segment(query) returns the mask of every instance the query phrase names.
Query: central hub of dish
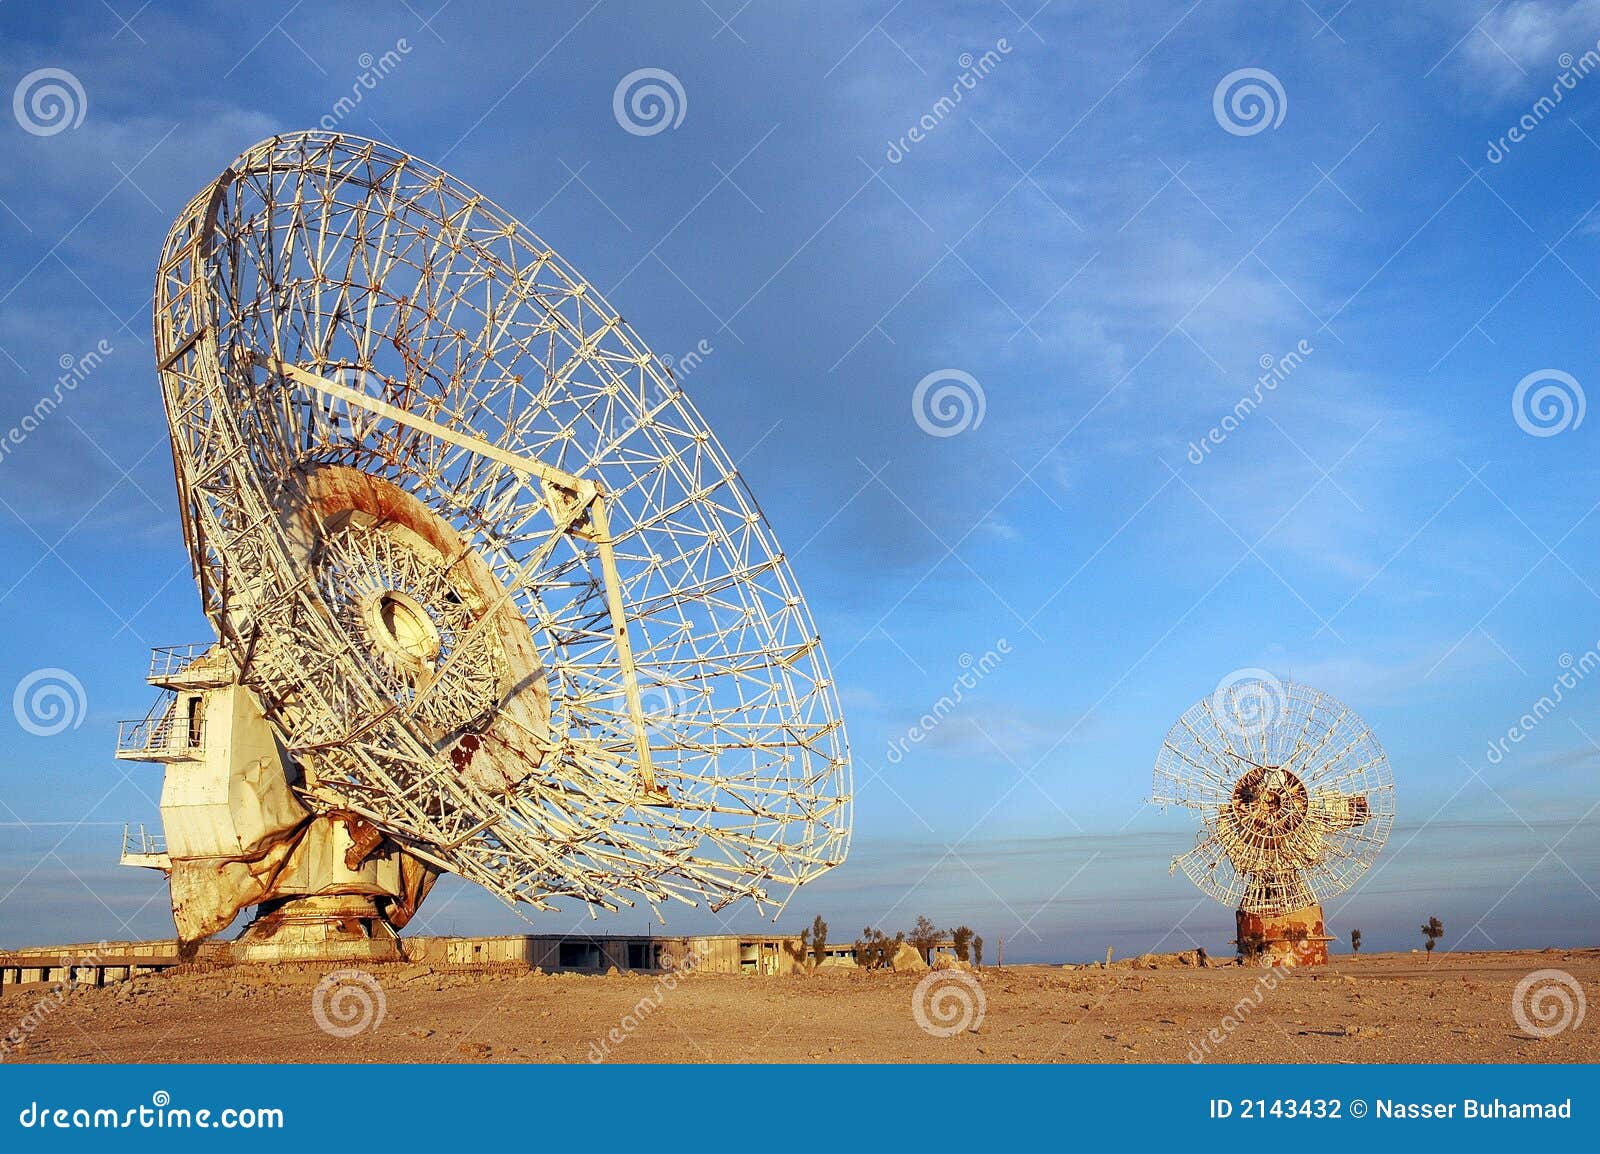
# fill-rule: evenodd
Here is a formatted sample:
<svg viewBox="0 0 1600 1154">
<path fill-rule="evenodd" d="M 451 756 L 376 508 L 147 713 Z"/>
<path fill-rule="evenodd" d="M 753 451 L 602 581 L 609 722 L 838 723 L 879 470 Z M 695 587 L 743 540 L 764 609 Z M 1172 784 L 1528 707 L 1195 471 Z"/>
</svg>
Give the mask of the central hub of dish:
<svg viewBox="0 0 1600 1154">
<path fill-rule="evenodd" d="M 1256 766 L 1241 777 L 1234 787 L 1232 801 L 1235 821 L 1242 832 L 1275 845 L 1290 836 L 1304 823 L 1309 811 L 1309 793 L 1303 781 L 1295 774 L 1278 766 Z"/>
<path fill-rule="evenodd" d="M 549 735 L 549 693 L 534 635 L 491 564 L 457 528 L 393 481 L 345 465 L 319 464 L 304 468 L 286 504 L 286 542 L 314 585 L 329 626 L 336 630 L 362 675 L 329 703 L 350 731 L 360 732 L 376 718 L 399 715 L 427 745 L 450 756 L 454 770 L 482 787 L 500 791 L 524 779 L 539 760 L 538 745 Z"/>
<path fill-rule="evenodd" d="M 493 602 L 468 581 L 466 566 L 450 566 L 448 557 L 404 521 L 353 507 L 328 519 L 312 558 L 313 576 L 334 619 L 390 699 L 411 706 L 416 717 L 440 734 L 474 729 L 498 707 L 506 687 L 506 655 L 496 630 L 478 624 Z"/>
<path fill-rule="evenodd" d="M 365 597 L 361 607 L 368 634 L 376 646 L 404 665 L 419 673 L 430 671 L 441 650 L 441 634 L 426 610 L 413 596 L 398 590 L 385 590 Z"/>
</svg>

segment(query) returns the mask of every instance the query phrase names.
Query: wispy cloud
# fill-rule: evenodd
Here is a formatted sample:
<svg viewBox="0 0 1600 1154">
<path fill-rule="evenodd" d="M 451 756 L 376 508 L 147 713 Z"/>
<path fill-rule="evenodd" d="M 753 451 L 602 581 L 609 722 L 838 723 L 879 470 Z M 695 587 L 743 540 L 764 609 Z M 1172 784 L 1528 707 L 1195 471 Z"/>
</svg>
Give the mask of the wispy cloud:
<svg viewBox="0 0 1600 1154">
<path fill-rule="evenodd" d="M 1562 53 L 1580 54 L 1595 47 L 1600 38 L 1600 0 L 1517 0 L 1497 5 L 1474 24 L 1459 49 L 1467 80 L 1483 85 L 1495 96 L 1513 93 L 1533 76 L 1542 84 L 1565 67 L 1557 62 Z"/>
</svg>

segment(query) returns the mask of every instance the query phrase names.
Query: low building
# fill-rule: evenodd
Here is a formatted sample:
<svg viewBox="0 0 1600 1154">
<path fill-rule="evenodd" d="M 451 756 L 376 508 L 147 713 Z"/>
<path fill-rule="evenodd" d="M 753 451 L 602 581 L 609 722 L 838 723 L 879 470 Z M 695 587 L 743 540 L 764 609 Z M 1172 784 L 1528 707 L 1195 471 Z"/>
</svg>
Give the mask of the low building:
<svg viewBox="0 0 1600 1154">
<path fill-rule="evenodd" d="M 471 965 L 516 964 L 553 972 L 652 971 L 678 968 L 691 954 L 697 958 L 694 968 L 707 973 L 781 975 L 793 972 L 813 956 L 808 946 L 802 946 L 799 934 L 662 936 L 644 935 L 559 934 L 488 937 L 404 937 L 401 944 L 409 960 L 436 965 Z M 825 963 L 853 965 L 856 961 L 855 942 L 829 942 L 825 947 Z M 936 942 L 925 959 L 931 964 L 940 953 L 954 956 L 954 941 L 947 938 Z"/>
<path fill-rule="evenodd" d="M 492 937 L 404 937 L 401 944 L 409 960 L 442 966 L 512 964 L 553 971 L 602 972 L 614 968 L 620 971 L 653 971 L 679 968 L 693 955 L 695 968 L 704 972 L 727 973 L 782 974 L 792 972 L 800 961 L 799 937 L 792 935 L 740 935 L 666 936 L 644 935 L 541 934 Z"/>
<path fill-rule="evenodd" d="M 406 960 L 438 967 L 507 965 L 556 972 L 603 973 L 610 970 L 651 972 L 685 968 L 686 960 L 693 957 L 692 968 L 703 973 L 781 975 L 794 972 L 812 958 L 799 935 L 784 934 L 671 936 L 586 934 L 538 934 L 477 937 L 410 936 L 400 939 Z M 0 986 L 55 981 L 84 981 L 97 985 L 181 964 L 176 940 L 105 943 L 0 951 Z M 855 965 L 856 953 L 854 942 L 829 942 L 825 948 L 825 964 Z M 204 942 L 194 960 L 224 965 L 230 961 L 229 942 Z M 929 950 L 927 960 L 954 952 L 953 940 L 943 938 Z"/>
</svg>

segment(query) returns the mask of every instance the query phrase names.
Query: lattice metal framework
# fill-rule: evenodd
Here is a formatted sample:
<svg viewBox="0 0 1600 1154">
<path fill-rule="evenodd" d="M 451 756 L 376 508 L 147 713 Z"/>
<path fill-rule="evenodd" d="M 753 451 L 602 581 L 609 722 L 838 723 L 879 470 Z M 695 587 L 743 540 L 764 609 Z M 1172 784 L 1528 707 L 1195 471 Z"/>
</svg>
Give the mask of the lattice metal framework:
<svg viewBox="0 0 1600 1154">
<path fill-rule="evenodd" d="M 1369 866 L 1386 840 L 1394 819 L 1394 788 L 1387 756 L 1370 730 L 1354 712 L 1333 698 L 1301 684 L 1268 680 L 1229 682 L 1185 712 L 1167 736 L 1154 767 L 1154 801 L 1192 808 L 1202 824 L 1195 847 L 1173 860 L 1206 894 L 1255 913 L 1286 913 L 1315 905 L 1348 888 Z"/>
<path fill-rule="evenodd" d="M 809 611 L 772 532 L 729 458 L 665 367 L 587 281 L 502 209 L 438 169 L 388 146 L 345 135 L 305 132 L 254 146 L 188 205 L 169 235 L 156 284 L 155 339 L 189 546 L 206 613 L 306 777 L 297 787 L 315 811 L 364 815 L 416 853 L 502 896 L 544 908 L 558 896 L 612 909 L 617 903 L 753 899 L 771 913 L 793 888 L 843 859 L 851 826 L 848 748 L 833 681 Z"/>
</svg>

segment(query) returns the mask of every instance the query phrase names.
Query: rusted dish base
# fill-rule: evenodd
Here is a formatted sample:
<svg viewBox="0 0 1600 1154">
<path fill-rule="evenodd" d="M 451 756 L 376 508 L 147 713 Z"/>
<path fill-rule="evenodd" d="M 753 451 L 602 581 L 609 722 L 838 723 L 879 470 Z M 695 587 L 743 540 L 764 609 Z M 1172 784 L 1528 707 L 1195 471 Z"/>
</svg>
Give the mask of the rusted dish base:
<svg viewBox="0 0 1600 1154">
<path fill-rule="evenodd" d="M 1236 912 L 1236 944 L 1240 963 L 1267 967 L 1321 965 L 1328 963 L 1327 943 L 1333 939 L 1326 933 L 1320 904 L 1294 911 L 1276 914 L 1262 914 L 1241 909 Z"/>
<path fill-rule="evenodd" d="M 359 895 L 337 895 L 288 899 L 271 907 L 258 907 L 258 915 L 233 944 L 232 956 L 238 962 L 391 962 L 404 960 L 396 932 L 377 912 L 370 898 Z"/>
</svg>

